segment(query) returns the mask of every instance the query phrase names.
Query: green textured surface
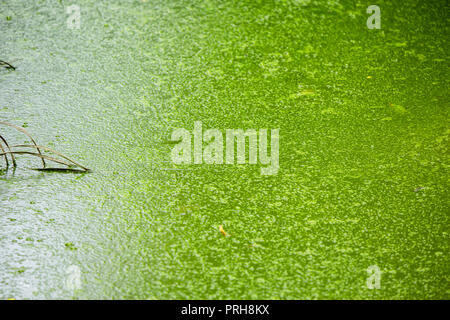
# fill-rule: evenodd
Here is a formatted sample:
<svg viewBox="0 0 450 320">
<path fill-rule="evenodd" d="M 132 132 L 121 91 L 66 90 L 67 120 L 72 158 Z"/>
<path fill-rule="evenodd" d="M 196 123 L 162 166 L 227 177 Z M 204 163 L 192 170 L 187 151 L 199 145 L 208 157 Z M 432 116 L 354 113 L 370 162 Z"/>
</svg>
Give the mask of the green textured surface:
<svg viewBox="0 0 450 320">
<path fill-rule="evenodd" d="M 0 120 L 26 126 L 40 144 L 51 146 L 93 168 L 93 173 L 83 175 L 35 172 L 26 168 L 40 163 L 21 156 L 18 170 L 0 172 L 0 298 L 25 298 L 302 299 L 449 299 L 449 121 L 448 68 L 449 8 L 446 1 L 376 1 L 381 9 L 382 30 L 367 30 L 367 1 L 69 1 L 0 1 L 0 5 L 0 59 L 12 62 L 18 70 L 0 70 Z M 198 119 L 206 128 L 280 128 L 280 169 L 277 176 L 261 176 L 258 166 L 173 165 L 170 160 L 171 145 L 166 143 L 175 127 L 191 128 Z M 82 271 L 82 289 L 72 292 L 65 287 L 66 268 L 74 264 Z M 81 30 L 67 29 L 65 6 L 75 3 L 81 6 Z M 378 265 L 382 271 L 381 290 L 367 289 L 367 266 Z M 24 138 L 2 127 L 0 132 L 18 143 Z M 222 225 L 230 237 L 223 237 L 217 229 Z"/>
</svg>

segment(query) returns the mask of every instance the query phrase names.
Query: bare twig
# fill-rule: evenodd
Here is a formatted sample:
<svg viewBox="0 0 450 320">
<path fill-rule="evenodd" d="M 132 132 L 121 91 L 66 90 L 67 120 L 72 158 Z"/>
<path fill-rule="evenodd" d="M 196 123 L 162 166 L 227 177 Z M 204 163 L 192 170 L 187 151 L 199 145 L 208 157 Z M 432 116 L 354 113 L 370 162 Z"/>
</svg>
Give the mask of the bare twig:
<svg viewBox="0 0 450 320">
<path fill-rule="evenodd" d="M 85 170 L 73 168 L 52 168 L 46 167 L 48 168 L 29 168 L 32 170 L 50 172 L 54 172 L 71 173 L 84 173 L 91 172 Z"/>
<path fill-rule="evenodd" d="M 7 155 L 5 154 L 4 157 L 7 169 L 9 167 L 9 163 Z M 5 153 L 5 150 L 4 149 L 1 142 L 0 143 L 0 151 L 3 153 Z M 4 139 L 0 136 L 0 137 L 2 140 Z"/>
<path fill-rule="evenodd" d="M 43 168 L 34 169 L 34 170 L 49 171 L 72 172 L 89 172 L 90 169 L 73 160 L 59 152 L 47 147 L 38 145 L 30 134 L 24 129 L 15 125 L 8 123 L 0 121 L 0 125 L 4 125 L 12 127 L 28 136 L 33 144 L 26 144 L 10 146 L 6 140 L 0 134 L 0 157 L 4 155 L 7 167 L 9 166 L 8 158 L 7 155 L 10 155 L 13 162 L 14 167 L 16 167 L 15 155 L 22 154 L 30 155 L 41 158 L 43 164 Z M 47 168 L 46 165 L 45 160 L 51 161 L 60 164 L 67 166 L 67 168 Z M 64 160 L 49 156 L 41 154 L 41 150 L 46 151 L 52 153 L 57 156 L 64 159 Z M 37 150 L 37 153 L 29 151 L 13 150 L 15 148 L 32 148 Z M 8 150 L 6 151 L 1 142 L 2 140 Z"/>
<path fill-rule="evenodd" d="M 54 158 L 44 155 L 38 154 L 40 153 L 35 153 L 27 151 L 7 151 L 9 152 L 1 153 L 0 155 L 11 154 L 26 154 L 35 156 L 49 160 L 54 162 L 68 166 L 72 166 L 70 163 Z"/>
<path fill-rule="evenodd" d="M 28 136 L 34 145 L 37 146 L 37 144 L 33 138 L 26 130 L 21 127 L 11 124 L 6 122 L 0 121 L 0 124 L 4 125 L 9 126 L 23 133 Z M 44 158 L 41 158 L 43 165 L 44 169 L 46 166 L 46 164 Z M 37 148 L 39 154 L 42 155 L 40 150 L 41 149 Z"/>
<path fill-rule="evenodd" d="M 2 140 L 6 146 L 9 151 L 11 151 L 11 149 L 7 141 L 0 135 L 0 140 Z M 13 166 L 16 167 L 16 163 L 15 158 L 13 154 L 11 154 L 11 158 L 13 163 Z M 5 157 L 5 159 L 7 163 L 7 167 L 9 165 L 6 154 Z M 3 151 L 3 146 L 2 149 Z"/>
<path fill-rule="evenodd" d="M 48 147 L 36 145 L 14 145 L 13 148 L 25 147 L 26 148 L 34 148 L 39 150 L 40 149 L 47 151 L 48 151 L 57 155 L 72 163 L 73 165 L 77 166 L 86 171 L 89 171 L 90 169 L 84 166 L 72 159 L 64 155 L 59 152 L 52 149 Z"/>
<path fill-rule="evenodd" d="M 2 60 L 0 60 L 0 66 L 3 66 L 8 69 L 12 69 L 15 70 L 16 68 L 14 66 L 7 62 Z"/>
</svg>

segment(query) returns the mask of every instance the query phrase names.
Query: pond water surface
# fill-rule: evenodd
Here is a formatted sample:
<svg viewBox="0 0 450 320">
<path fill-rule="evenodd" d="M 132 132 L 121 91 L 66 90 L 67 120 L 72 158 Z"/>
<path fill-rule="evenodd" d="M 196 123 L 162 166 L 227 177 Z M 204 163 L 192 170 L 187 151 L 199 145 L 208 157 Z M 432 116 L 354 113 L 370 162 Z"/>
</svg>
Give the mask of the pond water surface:
<svg viewBox="0 0 450 320">
<path fill-rule="evenodd" d="M 448 118 L 448 7 L 445 1 L 377 1 L 382 11 L 382 29 L 367 30 L 366 1 L 73 1 L 82 8 L 80 29 L 67 28 L 66 1 L 0 1 L 0 59 L 13 63 L 17 70 L 0 69 L 0 119 L 24 127 L 42 144 L 53 148 L 92 168 L 92 173 L 80 174 L 28 170 L 39 165 L 40 160 L 18 155 L 18 168 L 0 171 L 0 299 L 236 299 L 449 298 L 449 249 L 448 144 L 450 133 Z M 204 128 L 280 129 L 279 174 L 262 176 L 259 165 L 174 165 L 171 160 L 171 134 L 175 128 L 193 129 L 194 121 L 202 121 Z M 381 290 L 367 289 L 367 267 L 375 265 L 381 270 Z M 17 145 L 27 139 L 10 128 L 0 127 L 1 134 Z M 76 290 L 66 284 L 74 265 L 80 272 L 81 284 Z M 219 226 L 229 235 L 222 236 Z"/>
</svg>

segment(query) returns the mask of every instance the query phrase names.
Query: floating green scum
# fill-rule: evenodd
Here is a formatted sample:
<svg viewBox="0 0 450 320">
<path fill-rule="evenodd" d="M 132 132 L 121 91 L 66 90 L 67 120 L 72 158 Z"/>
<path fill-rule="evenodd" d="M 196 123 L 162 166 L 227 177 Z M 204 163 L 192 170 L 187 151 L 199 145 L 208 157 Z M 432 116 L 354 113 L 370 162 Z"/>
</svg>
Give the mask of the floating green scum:
<svg viewBox="0 0 450 320">
<path fill-rule="evenodd" d="M 0 6 L 0 60 L 8 64 L 0 64 L 0 120 L 24 128 L 43 146 L 63 152 L 93 170 L 89 174 L 25 169 L 42 167 L 38 156 L 17 155 L 15 168 L 0 155 L 0 299 L 449 299 L 449 90 L 449 9 L 447 0 L 362 1 L 356 0 L 199 1 L 195 0 L 51 1 L 3 0 Z M 203 151 L 209 144 L 203 135 L 202 163 L 194 163 L 194 148 L 191 163 L 174 163 L 172 133 L 183 127 L 193 135 L 194 122 L 201 122 L 204 130 L 215 129 L 223 136 L 223 164 L 204 162 Z M 226 145 L 226 129 L 255 130 L 267 129 L 267 159 L 271 159 L 271 130 L 279 130 L 278 171 L 266 176 L 260 171 L 269 167 L 258 158 L 250 163 L 249 136 L 245 137 L 245 161 L 226 163 L 227 152 L 239 155 L 237 139 L 229 151 Z M 30 145 L 23 133 L 2 125 L 0 134 L 11 145 Z"/>
</svg>

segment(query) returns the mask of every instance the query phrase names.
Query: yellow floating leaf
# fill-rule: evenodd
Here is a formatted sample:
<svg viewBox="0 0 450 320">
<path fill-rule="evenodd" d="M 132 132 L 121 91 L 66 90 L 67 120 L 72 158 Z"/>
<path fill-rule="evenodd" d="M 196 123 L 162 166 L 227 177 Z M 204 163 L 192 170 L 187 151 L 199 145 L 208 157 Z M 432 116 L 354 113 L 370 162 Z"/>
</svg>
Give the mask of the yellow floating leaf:
<svg viewBox="0 0 450 320">
<path fill-rule="evenodd" d="M 307 89 L 300 91 L 300 95 L 315 95 L 315 91 L 310 89 Z"/>
<path fill-rule="evenodd" d="M 220 233 L 224 236 L 228 236 L 228 235 L 223 228 L 222 224 L 221 226 L 220 224 L 219 229 Z"/>
</svg>

